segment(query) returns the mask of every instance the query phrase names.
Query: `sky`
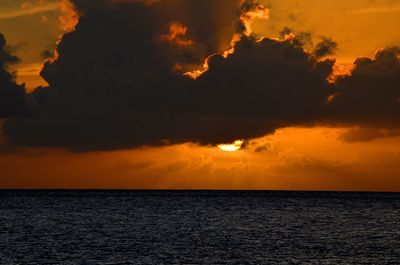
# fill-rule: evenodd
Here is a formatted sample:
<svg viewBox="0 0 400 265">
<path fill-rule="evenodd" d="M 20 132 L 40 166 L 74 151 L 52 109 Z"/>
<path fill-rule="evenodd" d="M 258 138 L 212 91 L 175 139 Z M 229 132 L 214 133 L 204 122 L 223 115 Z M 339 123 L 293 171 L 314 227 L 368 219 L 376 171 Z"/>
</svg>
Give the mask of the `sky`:
<svg viewBox="0 0 400 265">
<path fill-rule="evenodd" d="M 3 0 L 0 4 L 0 72 L 0 188 L 101 188 L 166 189 L 232 189 L 400 191 L 400 33 L 397 28 L 400 22 L 400 4 L 391 0 L 320 1 L 312 0 L 288 1 L 196 0 Z"/>
</svg>

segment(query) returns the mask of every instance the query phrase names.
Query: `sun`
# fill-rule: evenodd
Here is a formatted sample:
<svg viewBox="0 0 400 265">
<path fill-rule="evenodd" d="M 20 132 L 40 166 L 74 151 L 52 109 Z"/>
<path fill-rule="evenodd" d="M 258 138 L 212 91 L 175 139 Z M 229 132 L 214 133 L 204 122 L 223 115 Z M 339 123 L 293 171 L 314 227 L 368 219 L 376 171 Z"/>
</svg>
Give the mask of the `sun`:
<svg viewBox="0 0 400 265">
<path fill-rule="evenodd" d="M 233 152 L 237 151 L 241 149 L 244 142 L 243 140 L 236 140 L 234 143 L 230 144 L 222 144 L 218 145 L 219 148 L 224 151 L 229 152 Z"/>
</svg>

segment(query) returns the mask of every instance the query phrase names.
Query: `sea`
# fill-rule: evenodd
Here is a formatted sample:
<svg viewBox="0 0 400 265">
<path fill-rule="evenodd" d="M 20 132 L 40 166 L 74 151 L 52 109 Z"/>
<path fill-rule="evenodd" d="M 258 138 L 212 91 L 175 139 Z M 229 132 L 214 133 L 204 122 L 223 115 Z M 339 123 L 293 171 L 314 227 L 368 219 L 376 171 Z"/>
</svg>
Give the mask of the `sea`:
<svg viewBox="0 0 400 265">
<path fill-rule="evenodd" d="M 195 191 L 79 190 L 42 190 L 32 191 L 2 190 L 0 194 L 0 264 L 165 264 L 354 264 L 400 264 L 400 193 L 302 192 L 274 191 Z"/>
</svg>

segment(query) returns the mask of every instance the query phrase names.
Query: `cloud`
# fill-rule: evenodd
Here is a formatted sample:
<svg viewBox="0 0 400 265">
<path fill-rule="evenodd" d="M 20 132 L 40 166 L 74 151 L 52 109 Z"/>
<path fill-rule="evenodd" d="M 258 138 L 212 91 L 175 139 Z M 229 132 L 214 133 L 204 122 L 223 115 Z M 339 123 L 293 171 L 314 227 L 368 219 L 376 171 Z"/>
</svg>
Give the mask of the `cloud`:
<svg viewBox="0 0 400 265">
<path fill-rule="evenodd" d="M 395 13 L 400 12 L 400 7 L 398 6 L 392 6 L 392 7 L 370 8 L 361 9 L 352 11 L 348 13 L 354 15 L 361 14 L 367 14 L 384 13 Z"/>
<path fill-rule="evenodd" d="M 400 129 L 395 129 L 375 128 L 353 128 L 345 131 L 341 134 L 339 135 L 339 139 L 343 140 L 343 141 L 351 143 L 360 142 L 369 142 L 377 139 L 391 137 L 395 137 L 400 135 Z"/>
<path fill-rule="evenodd" d="M 25 96 L 25 90 L 24 86 L 16 84 L 14 72 L 11 71 L 10 66 L 19 63 L 19 58 L 11 53 L 9 48 L 6 43 L 5 37 L 0 33 L 0 118 L 5 118 L 19 114 L 21 114 L 25 111 L 27 102 Z"/>
<path fill-rule="evenodd" d="M 31 63 L 27 64 L 20 64 L 17 68 L 17 72 L 18 76 L 38 76 L 43 66 L 41 63 Z"/>
<path fill-rule="evenodd" d="M 332 55 L 333 55 L 337 48 L 338 44 L 334 41 L 331 39 L 326 37 L 322 37 L 322 39 L 314 48 L 313 55 L 317 58 L 321 58 L 325 56 Z"/>
<path fill-rule="evenodd" d="M 78 12 L 73 4 L 68 0 L 59 0 L 58 5 L 61 14 L 59 15 L 60 26 L 64 34 L 68 32 L 70 32 L 74 30 L 79 20 L 79 16 Z"/>
<path fill-rule="evenodd" d="M 360 58 L 355 61 L 355 66 L 350 75 L 340 78 L 336 81 L 337 95 L 332 102 L 331 106 L 334 117 L 330 118 L 339 122 L 344 122 L 350 124 L 361 124 L 365 126 L 381 128 L 391 128 L 400 127 L 400 65 L 400 48 L 396 47 L 392 47 L 378 51 L 374 58 Z"/>
<path fill-rule="evenodd" d="M 244 38 L 235 45 L 235 53 L 227 58 L 217 55 L 209 59 L 209 70 L 196 80 L 171 72 L 173 63 L 162 57 L 151 58 L 151 54 L 144 49 L 155 48 L 148 45 L 138 49 L 140 56 L 130 49 L 135 48 L 133 43 L 125 41 L 126 47 L 120 45 L 117 50 L 103 40 L 103 55 L 98 66 L 92 69 L 82 65 L 83 69 L 76 69 L 76 62 L 61 65 L 57 65 L 64 57 L 64 52 L 60 50 L 60 60 L 46 67 L 43 74 L 53 89 L 49 110 L 35 119 L 14 120 L 7 123 L 6 134 L 11 142 L 24 145 L 62 146 L 78 151 L 124 148 L 146 145 L 156 145 L 189 142 L 196 142 L 202 144 L 216 144 L 232 141 L 236 139 L 261 136 L 283 126 L 314 121 L 323 110 L 330 91 L 326 79 L 330 72 L 331 62 L 318 62 L 311 58 L 300 48 L 293 47 L 290 43 L 266 39 L 260 42 L 252 38 Z M 122 69 L 109 68 L 110 58 Z M 130 60 L 124 61 L 132 52 L 136 62 L 132 65 Z M 25 134 L 23 128 L 29 128 L 29 135 Z M 132 72 L 141 73 L 136 76 L 130 76 Z M 100 57 L 91 57 L 97 61 Z M 242 91 L 246 85 L 246 94 Z M 92 50 L 94 55 L 100 53 Z"/>
<path fill-rule="evenodd" d="M 207 56 L 217 51 L 223 50 L 228 47 L 232 36 L 236 32 L 239 22 L 239 10 L 242 0 L 222 0 L 218 1 L 212 0 L 197 1 L 177 0 L 163 0 L 157 1 L 133 0 L 102 0 L 98 1 L 84 0 L 71 0 L 80 14 L 86 19 L 88 19 L 97 13 L 107 14 L 114 17 L 110 21 L 114 20 L 119 13 L 122 19 L 129 23 L 136 23 L 143 22 L 150 23 L 147 27 L 143 25 L 138 25 L 144 30 L 149 30 L 148 34 L 161 36 L 169 32 L 171 24 L 179 24 L 187 28 L 186 38 L 200 44 L 199 45 L 205 50 L 201 51 L 201 61 Z M 137 20 L 129 16 L 128 12 L 133 12 L 130 14 L 137 14 Z M 120 25 L 126 28 L 128 25 Z M 147 13 L 148 17 L 142 15 Z M 143 11 L 143 14 L 138 12 Z"/>
<path fill-rule="evenodd" d="M 38 14 L 56 10 L 59 8 L 58 4 L 54 2 L 47 2 L 39 1 L 36 5 L 36 2 L 32 2 L 30 1 L 22 5 L 21 9 L 2 12 L 0 12 L 0 20 L 9 19 L 25 16 Z"/>
<path fill-rule="evenodd" d="M 322 123 L 330 125 L 341 124 L 378 126 L 382 128 L 399 126 L 399 86 L 400 74 L 398 48 L 383 49 L 373 59 L 363 58 L 357 60 L 350 76 L 339 78 L 334 85 L 327 81 L 333 70 L 334 61 L 319 59 L 333 53 L 337 44 L 328 38 L 322 39 L 313 52 L 306 52 L 303 46 L 308 36 L 303 36 L 303 42 L 290 38 L 279 40 L 264 38 L 251 34 L 251 25 L 243 22 L 258 18 L 259 11 L 265 17 L 268 12 L 256 1 L 220 1 L 206 0 L 202 1 L 170 0 L 146 2 L 138 1 L 97 1 L 73 0 L 77 11 L 81 16 L 74 30 L 64 35 L 57 48 L 58 58 L 47 62 L 41 74 L 49 84 L 49 88 L 40 88 L 29 96 L 38 115 L 10 120 L 5 124 L 5 135 L 7 143 L 25 146 L 59 146 L 78 152 L 96 150 L 106 150 L 165 145 L 192 142 L 204 145 L 225 143 L 240 139 L 256 138 L 273 132 L 277 129 L 290 126 L 311 126 Z M 207 57 L 207 69 L 195 80 L 181 74 L 186 69 L 197 69 Z M 232 52 L 224 53 L 230 47 Z M 234 46 L 229 46 L 233 38 Z"/>
<path fill-rule="evenodd" d="M 328 37 L 322 36 L 319 37 L 319 42 L 314 45 L 313 41 L 314 37 L 312 33 L 304 31 L 298 32 L 293 31 L 290 27 L 284 27 L 280 32 L 280 38 L 284 40 L 290 40 L 294 46 L 298 46 L 303 48 L 307 51 L 311 53 L 315 58 L 320 59 L 324 57 L 332 55 L 337 51 L 338 45 L 334 40 Z"/>
</svg>

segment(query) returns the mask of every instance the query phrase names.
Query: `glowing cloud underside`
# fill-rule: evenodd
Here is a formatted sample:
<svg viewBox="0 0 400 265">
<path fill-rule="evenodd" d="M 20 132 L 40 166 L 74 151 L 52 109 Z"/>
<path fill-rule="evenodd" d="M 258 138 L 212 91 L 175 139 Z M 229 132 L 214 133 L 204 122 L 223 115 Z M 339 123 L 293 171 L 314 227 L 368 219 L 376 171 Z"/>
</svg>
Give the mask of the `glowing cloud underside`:
<svg viewBox="0 0 400 265">
<path fill-rule="evenodd" d="M 241 149 L 244 142 L 245 141 L 239 140 L 238 140 L 231 144 L 224 144 L 218 145 L 219 148 L 224 151 L 228 152 L 232 152 L 237 151 Z"/>
</svg>

